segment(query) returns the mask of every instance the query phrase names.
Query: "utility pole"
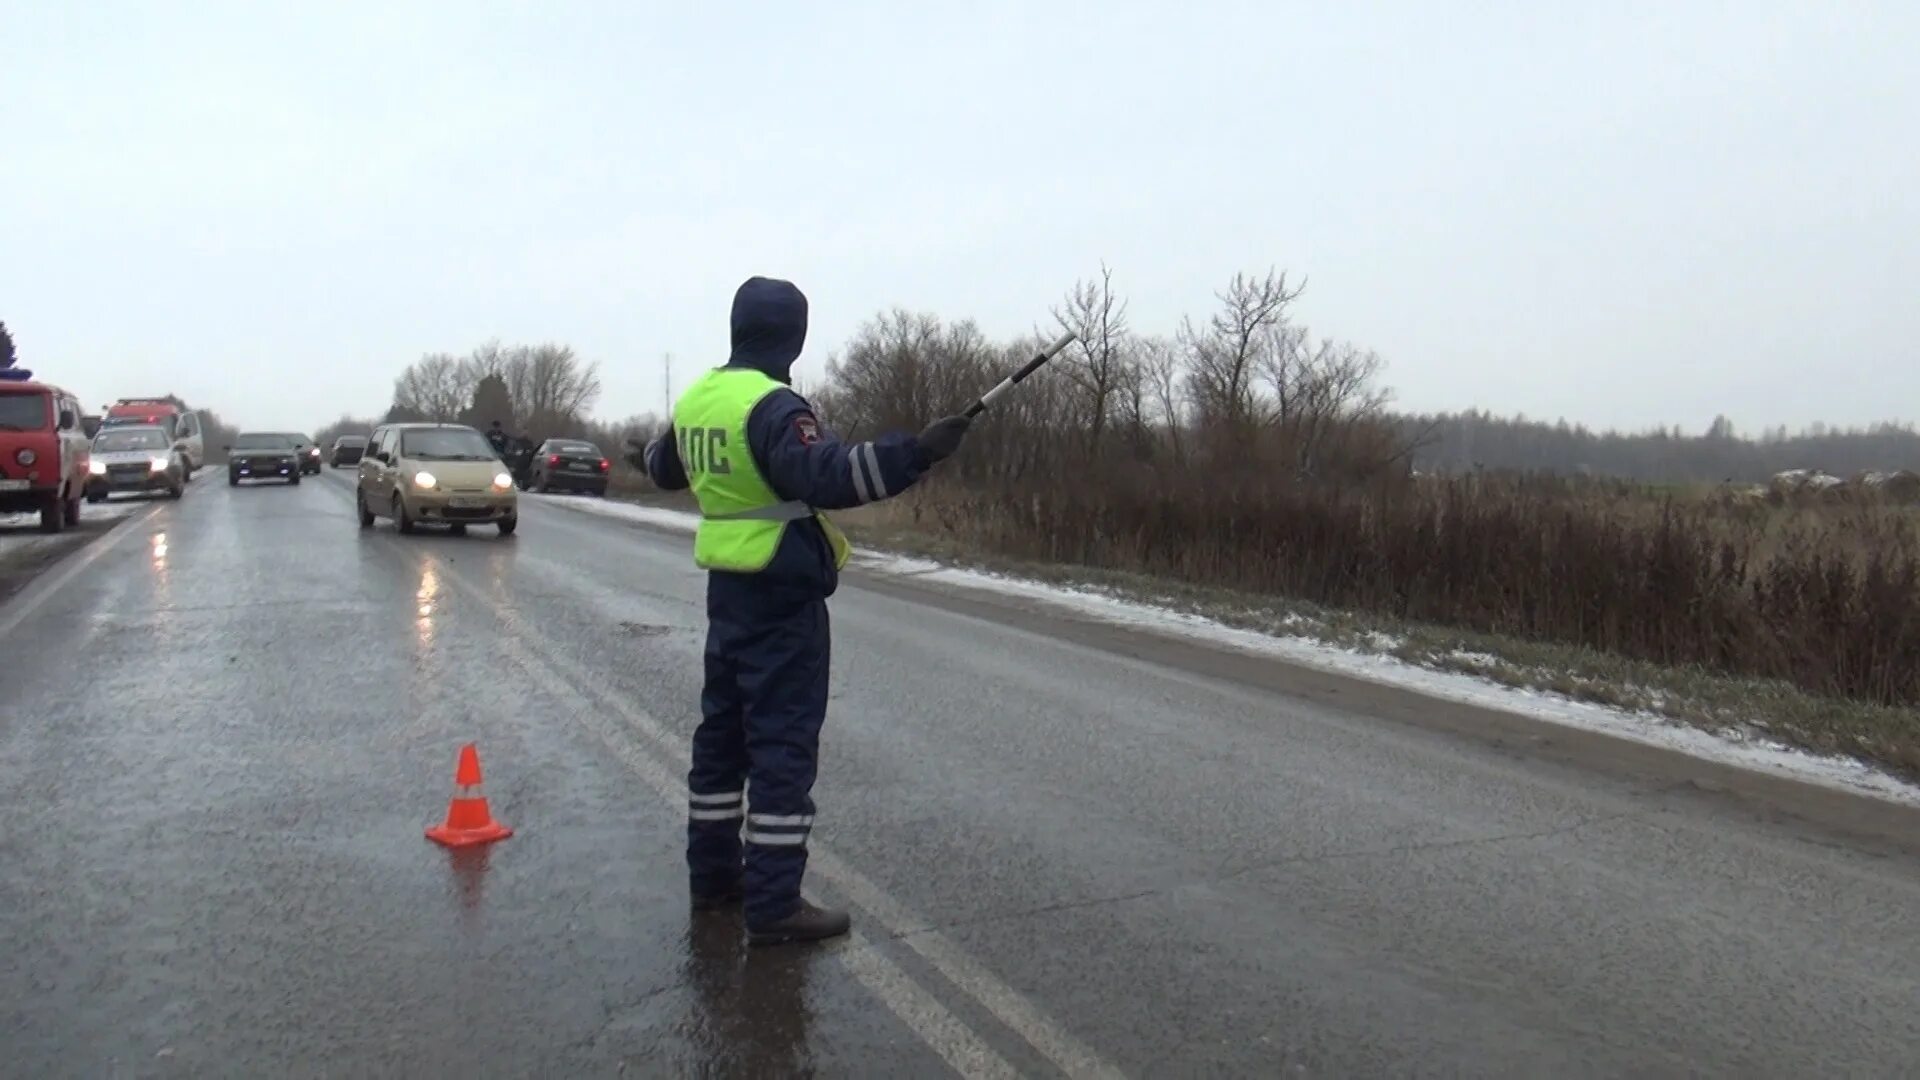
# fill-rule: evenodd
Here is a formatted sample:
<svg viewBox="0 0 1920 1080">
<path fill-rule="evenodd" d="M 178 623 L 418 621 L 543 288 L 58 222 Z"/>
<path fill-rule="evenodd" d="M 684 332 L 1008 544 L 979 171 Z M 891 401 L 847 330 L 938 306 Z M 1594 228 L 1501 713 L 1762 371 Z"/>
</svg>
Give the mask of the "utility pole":
<svg viewBox="0 0 1920 1080">
<path fill-rule="evenodd" d="M 672 394 L 672 357 L 671 352 L 664 354 L 664 415 L 670 419 L 672 414 L 673 399 Z"/>
</svg>

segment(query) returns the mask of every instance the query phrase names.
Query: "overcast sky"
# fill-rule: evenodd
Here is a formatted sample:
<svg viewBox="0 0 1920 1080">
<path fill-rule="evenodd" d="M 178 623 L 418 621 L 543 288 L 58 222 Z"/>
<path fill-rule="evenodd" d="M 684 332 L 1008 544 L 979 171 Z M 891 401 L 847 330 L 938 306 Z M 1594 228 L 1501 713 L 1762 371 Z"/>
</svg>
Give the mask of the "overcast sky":
<svg viewBox="0 0 1920 1080">
<path fill-rule="evenodd" d="M 94 403 L 173 390 L 246 426 L 304 427 L 385 408 L 397 370 L 426 351 L 462 351 L 486 340 L 567 342 L 604 369 L 603 417 L 659 408 L 663 353 L 675 354 L 677 380 L 725 358 L 730 293 L 749 274 L 792 277 L 811 298 L 813 318 L 804 379 L 870 315 L 892 304 L 974 319 L 996 336 L 1028 331 L 1072 281 L 1110 263 L 1139 329 L 1169 331 L 1237 271 L 1279 267 L 1309 282 L 1296 314 L 1317 332 L 1378 349 L 1401 405 L 1422 410 L 1471 408 L 1632 427 L 1733 416 L 1742 427 L 1920 417 L 1920 3 L 1387 4 L 1191 3 L 451 4 L 69 3 L 0 0 L 0 312 L 30 366 Z"/>
</svg>

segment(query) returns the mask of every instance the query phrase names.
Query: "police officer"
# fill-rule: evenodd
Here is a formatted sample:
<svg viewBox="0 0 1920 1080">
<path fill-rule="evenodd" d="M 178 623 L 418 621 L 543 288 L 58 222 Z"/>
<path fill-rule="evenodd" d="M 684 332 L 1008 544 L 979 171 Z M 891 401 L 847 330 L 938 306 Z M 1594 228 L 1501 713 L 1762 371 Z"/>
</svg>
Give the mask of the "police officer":
<svg viewBox="0 0 1920 1080">
<path fill-rule="evenodd" d="M 800 891 L 815 808 L 811 795 L 828 696 L 830 636 L 826 603 L 849 556 L 848 540 L 819 510 L 853 507 L 898 495 L 957 449 L 970 423 L 963 415 L 938 419 L 917 437 L 898 432 L 853 445 L 822 428 L 808 403 L 788 387 L 790 368 L 805 342 L 808 306 L 804 295 L 789 281 L 752 277 L 739 287 L 732 303 L 730 360 L 694 383 L 674 405 L 672 438 L 655 438 L 645 449 L 646 470 L 664 490 L 692 489 L 702 516 L 694 543 L 695 563 L 708 571 L 708 620 L 701 722 L 693 736 L 687 853 L 693 908 L 703 911 L 743 902 L 750 944 L 816 940 L 848 932 L 849 915 L 803 902 Z"/>
</svg>

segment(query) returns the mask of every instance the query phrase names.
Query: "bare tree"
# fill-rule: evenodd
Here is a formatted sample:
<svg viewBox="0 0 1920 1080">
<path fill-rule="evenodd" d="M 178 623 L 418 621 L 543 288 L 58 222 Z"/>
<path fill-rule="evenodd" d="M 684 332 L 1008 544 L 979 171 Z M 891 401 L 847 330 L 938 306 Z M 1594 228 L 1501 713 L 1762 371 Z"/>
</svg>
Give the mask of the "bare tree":
<svg viewBox="0 0 1920 1080">
<path fill-rule="evenodd" d="M 1139 342 L 1133 341 L 1117 371 L 1118 385 L 1116 397 L 1116 409 L 1119 422 L 1125 425 L 1126 437 L 1136 456 L 1144 459 L 1152 457 L 1158 442 L 1155 433 L 1155 411 L 1151 386 L 1141 358 Z"/>
<path fill-rule="evenodd" d="M 1295 468 L 1303 475 L 1315 474 L 1329 445 L 1349 443 L 1350 428 L 1379 420 L 1390 395 L 1375 382 L 1383 366 L 1377 354 L 1347 343 L 1324 340 L 1313 346 L 1305 327 L 1279 326 L 1271 331 L 1261 365 L 1272 396 L 1270 422 L 1290 448 Z"/>
<path fill-rule="evenodd" d="M 1286 307 L 1299 296 L 1304 287 L 1289 289 L 1284 275 L 1270 272 L 1258 279 L 1237 273 L 1225 292 L 1216 294 L 1222 305 L 1203 329 L 1196 328 L 1190 319 L 1184 320 L 1179 338 L 1187 355 L 1189 394 L 1204 423 L 1225 428 L 1243 428 L 1257 419 L 1256 379 L 1275 332 L 1287 324 Z"/>
<path fill-rule="evenodd" d="M 487 375 L 499 375 L 504 377 L 510 364 L 514 350 L 505 347 L 495 338 L 470 351 L 462 361 L 471 384 L 476 384 Z"/>
<path fill-rule="evenodd" d="M 400 412 L 433 420 L 453 420 L 467 405 L 471 397 L 473 382 L 468 379 L 464 363 L 448 353 L 427 354 L 404 370 L 395 383 L 392 408 Z"/>
<path fill-rule="evenodd" d="M 1089 449 L 1096 451 L 1108 426 L 1109 414 L 1126 383 L 1127 370 L 1131 362 L 1131 337 L 1126 315 L 1127 303 L 1113 293 L 1111 270 L 1103 262 L 1099 279 L 1077 281 L 1067 294 L 1063 304 L 1050 311 L 1061 329 L 1073 332 L 1077 338 L 1062 360 L 1061 370 L 1078 390 L 1082 399 Z"/>
<path fill-rule="evenodd" d="M 510 351 L 502 373 L 517 411 L 516 422 L 534 432 L 553 435 L 579 423 L 600 396 L 601 385 L 595 364 L 582 364 L 571 347 L 549 343 L 532 347 L 518 347 Z"/>
<path fill-rule="evenodd" d="M 846 437 L 860 431 L 915 430 L 929 418 L 960 407 L 968 397 L 983 389 L 994 349 L 970 319 L 945 325 L 935 316 L 896 308 L 862 324 L 843 355 L 828 362 L 828 376 L 832 389 L 818 402 L 834 426 Z"/>
<path fill-rule="evenodd" d="M 1185 460 L 1182 432 L 1184 422 L 1183 373 L 1180 348 L 1174 343 L 1162 337 L 1155 336 L 1141 339 L 1138 344 L 1140 383 L 1144 386 L 1155 409 L 1156 421 L 1165 425 L 1175 462 L 1179 463 Z"/>
<path fill-rule="evenodd" d="M 1380 468 L 1403 453 L 1398 439 L 1355 438 L 1357 432 L 1385 427 L 1382 415 L 1391 394 L 1375 382 L 1382 365 L 1376 352 L 1364 351 L 1351 344 L 1324 341 L 1307 356 L 1300 396 L 1303 437 L 1299 440 L 1297 462 L 1303 473 L 1316 476 L 1332 453 L 1338 451 L 1353 464 L 1365 469 Z M 1385 460 L 1367 460 L 1370 456 L 1356 450 L 1363 441 L 1390 456 Z"/>
</svg>

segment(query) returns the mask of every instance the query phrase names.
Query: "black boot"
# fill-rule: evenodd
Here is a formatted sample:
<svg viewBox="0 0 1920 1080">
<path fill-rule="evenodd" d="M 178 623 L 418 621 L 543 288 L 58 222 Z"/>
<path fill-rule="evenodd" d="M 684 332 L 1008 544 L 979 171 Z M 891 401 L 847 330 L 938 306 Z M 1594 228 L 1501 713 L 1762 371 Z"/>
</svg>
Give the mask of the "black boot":
<svg viewBox="0 0 1920 1080">
<path fill-rule="evenodd" d="M 759 946 L 785 943 L 815 941 L 849 933 L 851 921 L 847 911 L 821 908 L 802 900 L 801 906 L 791 915 L 775 922 L 757 926 L 749 925 L 749 944 Z"/>
<path fill-rule="evenodd" d="M 744 891 L 742 883 L 737 880 L 717 891 L 705 892 L 696 888 L 691 891 L 691 909 L 696 912 L 704 912 L 736 907 L 743 901 Z"/>
</svg>

